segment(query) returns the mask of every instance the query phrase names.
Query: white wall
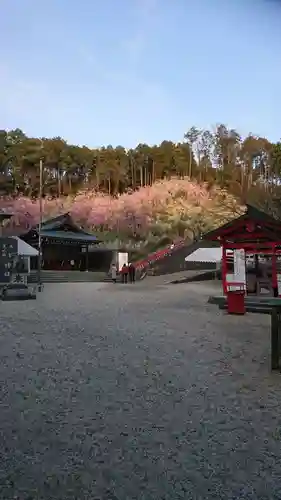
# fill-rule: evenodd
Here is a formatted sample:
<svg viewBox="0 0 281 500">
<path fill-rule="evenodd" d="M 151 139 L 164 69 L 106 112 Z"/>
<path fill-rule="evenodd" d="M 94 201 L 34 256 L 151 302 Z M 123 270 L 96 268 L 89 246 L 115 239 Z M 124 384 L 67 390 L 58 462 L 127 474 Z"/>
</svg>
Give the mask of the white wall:
<svg viewBox="0 0 281 500">
<path fill-rule="evenodd" d="M 128 265 L 128 253 L 124 252 L 118 252 L 117 259 L 117 267 L 119 272 L 120 272 L 124 264 Z"/>
</svg>

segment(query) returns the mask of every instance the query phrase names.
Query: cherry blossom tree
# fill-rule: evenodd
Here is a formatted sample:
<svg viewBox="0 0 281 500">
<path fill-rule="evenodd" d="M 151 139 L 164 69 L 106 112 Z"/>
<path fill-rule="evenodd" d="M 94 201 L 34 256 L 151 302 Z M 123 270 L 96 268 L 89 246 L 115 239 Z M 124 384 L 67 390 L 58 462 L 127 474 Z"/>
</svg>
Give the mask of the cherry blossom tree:
<svg viewBox="0 0 281 500">
<path fill-rule="evenodd" d="M 172 239 L 179 236 L 183 236 L 194 227 L 197 232 L 206 228 L 210 229 L 236 216 L 241 213 L 241 209 L 234 197 L 225 191 L 215 187 L 211 190 L 205 185 L 192 182 L 188 179 L 172 179 L 168 181 L 159 181 L 150 186 L 143 187 L 131 194 L 126 193 L 114 198 L 108 195 L 93 190 L 78 193 L 75 197 L 71 196 L 54 199 L 44 198 L 43 204 L 44 219 L 50 218 L 68 211 L 80 225 L 109 239 L 111 235 L 123 240 L 141 240 L 145 241 L 148 237 L 158 239 L 168 234 Z M 24 197 L 20 197 L 16 199 L 0 198 L 0 209 L 10 210 L 15 214 L 9 225 L 10 232 L 22 233 L 39 222 L 39 201 Z"/>
</svg>

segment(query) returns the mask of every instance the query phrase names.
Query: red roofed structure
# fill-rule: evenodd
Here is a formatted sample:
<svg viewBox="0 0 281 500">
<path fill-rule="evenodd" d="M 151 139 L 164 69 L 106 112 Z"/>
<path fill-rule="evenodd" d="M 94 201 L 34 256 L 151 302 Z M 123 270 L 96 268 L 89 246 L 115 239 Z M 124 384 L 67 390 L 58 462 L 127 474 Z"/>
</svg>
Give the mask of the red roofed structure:
<svg viewBox="0 0 281 500">
<path fill-rule="evenodd" d="M 229 273 L 227 266 L 227 250 L 233 250 L 235 261 L 235 256 L 244 257 L 244 272 L 245 278 L 244 295 L 248 291 L 247 287 L 245 265 L 245 257 L 250 254 L 255 256 L 262 255 L 271 257 L 270 273 L 272 294 L 276 296 L 281 296 L 281 269 L 279 275 L 278 268 L 279 256 L 281 256 L 281 222 L 267 214 L 247 204 L 247 209 L 245 213 L 239 217 L 220 227 L 204 235 L 204 239 L 211 241 L 219 242 L 222 247 L 222 280 L 224 293 L 228 294 L 234 291 L 242 290 L 242 284 L 244 281 L 243 274 L 240 273 L 241 280 L 235 273 Z M 256 257 L 256 267 L 258 267 L 258 260 Z"/>
</svg>

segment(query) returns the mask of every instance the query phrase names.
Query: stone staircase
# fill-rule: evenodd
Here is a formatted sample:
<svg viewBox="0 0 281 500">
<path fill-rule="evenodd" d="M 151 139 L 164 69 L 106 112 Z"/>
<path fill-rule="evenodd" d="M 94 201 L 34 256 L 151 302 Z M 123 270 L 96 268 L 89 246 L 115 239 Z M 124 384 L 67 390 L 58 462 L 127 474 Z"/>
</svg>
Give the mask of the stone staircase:
<svg viewBox="0 0 281 500">
<path fill-rule="evenodd" d="M 58 283 L 91 282 L 103 282 L 108 274 L 104 272 L 91 272 L 69 271 L 62 271 L 44 270 L 41 274 L 42 283 Z M 32 271 L 28 277 L 28 283 L 34 284 L 38 282 L 38 276 L 37 271 Z"/>
</svg>

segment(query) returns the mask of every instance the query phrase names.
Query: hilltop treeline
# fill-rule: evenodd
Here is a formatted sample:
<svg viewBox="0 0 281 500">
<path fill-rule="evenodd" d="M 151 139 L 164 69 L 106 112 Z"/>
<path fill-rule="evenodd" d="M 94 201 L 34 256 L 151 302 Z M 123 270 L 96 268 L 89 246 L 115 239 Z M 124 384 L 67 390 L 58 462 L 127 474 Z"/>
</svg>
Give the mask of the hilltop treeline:
<svg viewBox="0 0 281 500">
<path fill-rule="evenodd" d="M 43 195 L 53 198 L 66 196 L 90 189 L 100 191 L 114 196 L 146 186 L 151 185 L 157 180 L 177 177 L 182 180 L 186 176 L 199 183 L 215 184 L 227 190 L 245 202 L 249 196 L 268 197 L 273 190 L 278 190 L 281 173 L 281 143 L 273 144 L 266 138 L 249 135 L 243 139 L 236 130 L 229 129 L 224 125 L 219 125 L 214 131 L 202 130 L 192 127 L 185 135 L 181 143 L 174 143 L 166 139 L 159 145 L 150 146 L 145 144 L 139 144 L 136 148 L 128 150 L 121 146 L 113 147 L 109 145 L 96 149 L 69 144 L 60 137 L 50 138 L 38 138 L 28 137 L 19 129 L 8 131 L 0 130 L 0 195 L 17 197 L 21 195 L 33 198 L 38 197 L 39 187 L 39 160 L 43 160 Z"/>
</svg>

